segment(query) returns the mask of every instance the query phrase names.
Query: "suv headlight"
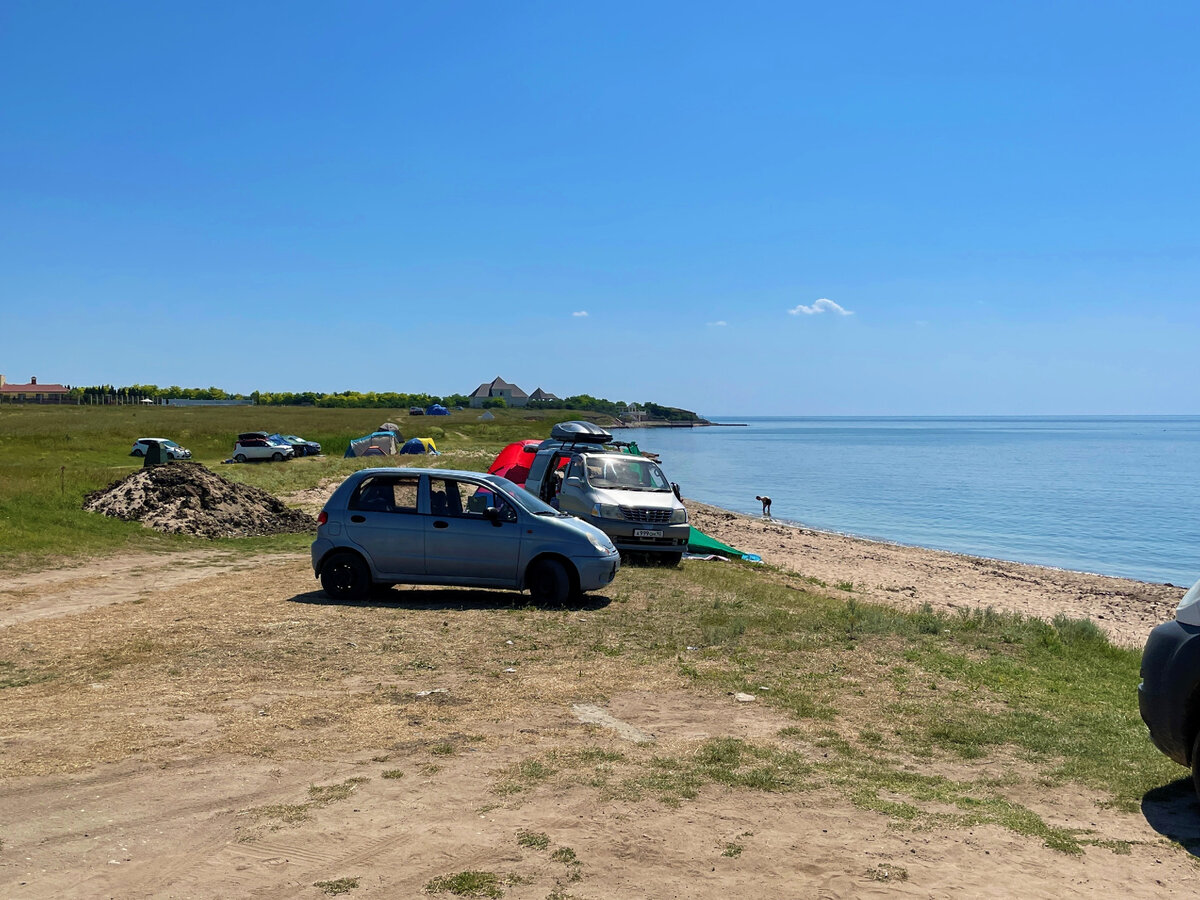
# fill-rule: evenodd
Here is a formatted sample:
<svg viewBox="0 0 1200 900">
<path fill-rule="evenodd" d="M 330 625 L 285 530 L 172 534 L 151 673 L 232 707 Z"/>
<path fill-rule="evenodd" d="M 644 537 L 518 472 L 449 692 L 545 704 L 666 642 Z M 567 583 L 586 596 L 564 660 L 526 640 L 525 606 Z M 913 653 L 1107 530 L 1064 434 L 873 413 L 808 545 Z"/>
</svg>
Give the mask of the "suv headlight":
<svg viewBox="0 0 1200 900">
<path fill-rule="evenodd" d="M 683 524 L 688 522 L 688 514 L 685 508 L 672 510 L 671 520 L 670 518 L 671 524 Z"/>
<path fill-rule="evenodd" d="M 624 518 L 620 512 L 619 506 L 611 504 L 606 504 L 598 503 L 593 505 L 591 512 L 592 517 L 608 519 L 615 519 L 619 520 Z"/>
</svg>

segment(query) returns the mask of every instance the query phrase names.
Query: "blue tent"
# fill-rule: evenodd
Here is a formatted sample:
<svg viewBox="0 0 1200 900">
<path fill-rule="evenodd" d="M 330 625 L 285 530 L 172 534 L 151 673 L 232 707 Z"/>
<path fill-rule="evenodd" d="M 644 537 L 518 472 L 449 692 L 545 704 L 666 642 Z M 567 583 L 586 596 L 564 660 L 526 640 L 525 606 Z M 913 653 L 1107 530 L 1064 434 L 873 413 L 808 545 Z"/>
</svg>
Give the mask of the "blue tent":
<svg viewBox="0 0 1200 900">
<path fill-rule="evenodd" d="M 436 416 L 449 415 L 449 410 L 445 407 L 439 404 L 432 404 L 427 410 L 427 415 Z"/>
<path fill-rule="evenodd" d="M 418 438 L 412 438 L 405 442 L 399 452 L 402 454 L 423 454 L 427 452 L 426 445 Z"/>
</svg>

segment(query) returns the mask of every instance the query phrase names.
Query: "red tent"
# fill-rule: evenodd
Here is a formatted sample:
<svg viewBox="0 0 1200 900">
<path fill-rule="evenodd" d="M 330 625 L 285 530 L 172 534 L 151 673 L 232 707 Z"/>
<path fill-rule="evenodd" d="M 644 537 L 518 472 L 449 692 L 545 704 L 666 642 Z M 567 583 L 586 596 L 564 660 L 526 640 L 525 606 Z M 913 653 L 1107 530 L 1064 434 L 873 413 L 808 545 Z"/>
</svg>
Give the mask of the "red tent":
<svg viewBox="0 0 1200 900">
<path fill-rule="evenodd" d="M 523 440 L 511 443 L 503 449 L 487 470 L 489 474 L 496 474 L 509 480 L 519 485 L 523 485 L 529 473 L 529 469 L 534 457 L 534 452 L 525 452 L 526 447 L 536 448 L 541 442 L 540 440 Z"/>
</svg>

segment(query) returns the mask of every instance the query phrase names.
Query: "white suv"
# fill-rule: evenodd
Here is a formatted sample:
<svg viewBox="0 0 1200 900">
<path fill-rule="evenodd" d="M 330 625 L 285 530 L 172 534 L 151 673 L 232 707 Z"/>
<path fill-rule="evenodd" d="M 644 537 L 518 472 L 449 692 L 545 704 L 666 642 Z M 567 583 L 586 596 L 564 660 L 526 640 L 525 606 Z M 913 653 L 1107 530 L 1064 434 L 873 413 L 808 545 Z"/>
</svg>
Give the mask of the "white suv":
<svg viewBox="0 0 1200 900">
<path fill-rule="evenodd" d="M 243 463 L 250 459 L 281 461 L 292 458 L 295 450 L 289 445 L 277 444 L 264 437 L 241 436 L 234 447 L 233 458 L 237 463 Z"/>
<path fill-rule="evenodd" d="M 138 439 L 134 444 L 129 455 L 137 457 L 145 457 L 151 442 L 155 442 L 165 447 L 171 459 L 191 459 L 191 451 L 168 439 L 152 437 L 144 437 Z"/>
</svg>

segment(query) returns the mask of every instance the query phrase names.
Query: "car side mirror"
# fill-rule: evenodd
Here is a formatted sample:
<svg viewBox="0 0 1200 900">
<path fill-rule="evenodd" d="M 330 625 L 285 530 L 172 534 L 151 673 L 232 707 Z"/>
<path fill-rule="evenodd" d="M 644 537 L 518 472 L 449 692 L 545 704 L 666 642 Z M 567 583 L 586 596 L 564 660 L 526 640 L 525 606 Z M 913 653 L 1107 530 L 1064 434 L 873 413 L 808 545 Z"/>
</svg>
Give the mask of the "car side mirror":
<svg viewBox="0 0 1200 900">
<path fill-rule="evenodd" d="M 567 485 L 578 487 L 582 486 L 582 479 L 578 476 L 573 476 L 566 478 L 564 484 Z"/>
<path fill-rule="evenodd" d="M 502 520 L 500 511 L 497 507 L 489 506 L 483 511 L 484 518 L 491 522 L 493 526 L 498 527 L 502 524 Z"/>
<path fill-rule="evenodd" d="M 674 495 L 677 499 L 681 501 L 681 490 L 679 484 L 671 481 L 671 487 Z"/>
</svg>

